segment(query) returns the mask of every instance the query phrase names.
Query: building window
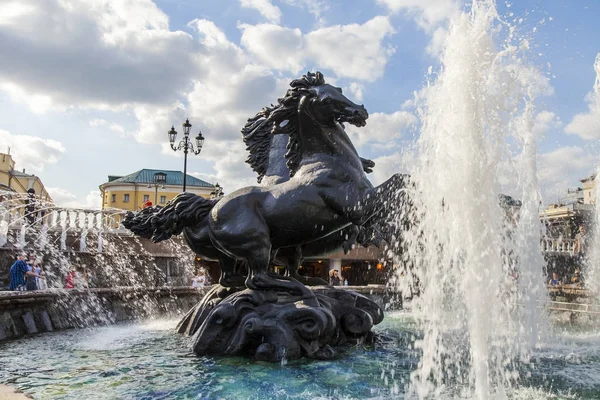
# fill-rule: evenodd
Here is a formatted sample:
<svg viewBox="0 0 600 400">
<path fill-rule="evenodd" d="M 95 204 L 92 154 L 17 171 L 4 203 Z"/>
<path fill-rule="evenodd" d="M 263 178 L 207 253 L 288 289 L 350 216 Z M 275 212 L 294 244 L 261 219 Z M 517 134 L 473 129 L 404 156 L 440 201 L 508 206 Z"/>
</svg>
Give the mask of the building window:
<svg viewBox="0 0 600 400">
<path fill-rule="evenodd" d="M 116 194 L 112 194 L 111 197 L 111 202 L 114 203 L 116 202 Z"/>
<path fill-rule="evenodd" d="M 160 196 L 160 203 L 162 204 L 166 203 L 166 196 Z"/>
<path fill-rule="evenodd" d="M 123 201 L 125 202 L 129 202 L 130 196 L 129 194 L 124 194 L 124 198 Z"/>
<path fill-rule="evenodd" d="M 143 195 L 143 201 L 144 203 L 148 201 L 149 201 L 149 195 Z"/>
</svg>

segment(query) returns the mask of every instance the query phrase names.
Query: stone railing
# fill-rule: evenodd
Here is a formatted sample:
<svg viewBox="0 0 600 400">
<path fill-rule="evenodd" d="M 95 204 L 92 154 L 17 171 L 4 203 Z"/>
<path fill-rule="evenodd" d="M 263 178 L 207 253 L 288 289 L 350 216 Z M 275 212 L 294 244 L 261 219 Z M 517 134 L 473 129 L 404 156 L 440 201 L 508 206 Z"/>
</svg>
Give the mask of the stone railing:
<svg viewBox="0 0 600 400">
<path fill-rule="evenodd" d="M 550 238 L 542 238 L 540 244 L 542 252 L 557 253 L 567 253 L 573 255 L 575 248 L 575 239 Z"/>
<path fill-rule="evenodd" d="M 59 230 L 63 229 L 74 230 L 104 230 L 129 232 L 119 223 L 127 211 L 115 209 L 113 210 L 100 210 L 69 208 L 51 206 L 37 209 L 34 216 L 35 220 L 34 224 L 46 226 L 48 230 Z M 9 229 L 19 229 L 25 224 L 29 224 L 24 215 L 24 209 L 21 207 L 15 207 L 7 208 L 0 202 L 0 222 L 5 222 Z"/>
<path fill-rule="evenodd" d="M 25 242 L 25 236 L 29 234 L 39 235 L 43 238 L 53 234 L 61 236 L 61 249 L 66 250 L 66 241 L 67 235 L 80 237 L 80 251 L 87 251 L 85 239 L 88 234 L 95 235 L 98 239 L 98 252 L 102 252 L 102 235 L 106 233 L 122 235 L 132 235 L 132 233 L 123 227 L 120 222 L 127 211 L 121 210 L 100 210 L 69 208 L 50 206 L 38 206 L 34 214 L 26 216 L 24 206 L 7 202 L 0 202 L 0 247 L 5 246 L 10 232 L 19 237 L 18 242 Z"/>
</svg>

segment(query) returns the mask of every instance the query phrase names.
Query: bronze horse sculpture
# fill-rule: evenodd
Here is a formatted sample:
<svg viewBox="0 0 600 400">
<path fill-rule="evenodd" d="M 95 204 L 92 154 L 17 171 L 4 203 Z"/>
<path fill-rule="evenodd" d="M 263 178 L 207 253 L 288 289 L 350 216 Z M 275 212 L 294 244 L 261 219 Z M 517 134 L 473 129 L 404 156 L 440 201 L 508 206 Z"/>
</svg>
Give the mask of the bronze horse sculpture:
<svg viewBox="0 0 600 400">
<path fill-rule="evenodd" d="M 221 269 L 220 284 L 225 287 L 241 285 L 240 276 L 233 273 L 237 262 L 221 252 L 213 246 L 208 233 L 208 218 L 199 218 L 194 215 L 212 204 L 190 193 L 181 193 L 164 208 L 159 206 L 145 209 L 136 215 L 129 213 L 123 224 L 134 233 L 157 242 L 167 239 L 171 236 L 182 233 L 187 244 L 198 256 L 206 260 L 219 262 Z M 273 123 L 268 117 L 276 107 L 264 107 L 257 115 L 249 120 L 242 130 L 242 136 L 249 152 L 247 163 L 258 173 L 257 181 L 263 186 L 272 186 L 290 180 L 290 171 L 286 164 L 285 154 L 289 139 L 288 134 L 272 135 Z M 346 253 L 356 244 L 367 246 L 372 243 L 378 245 L 381 241 L 376 228 L 372 227 L 368 229 L 354 225 L 350 225 L 345 228 L 319 239 L 293 247 L 280 248 L 272 261 L 285 266 L 288 275 L 309 285 L 322 285 L 328 283 L 320 278 L 303 277 L 298 274 L 298 268 L 304 257 L 320 257 L 343 249 Z M 371 160 L 360 158 L 365 173 L 370 173 L 375 164 Z"/>
<path fill-rule="evenodd" d="M 384 317 L 378 305 L 361 295 L 331 288 L 313 292 L 293 278 L 270 275 L 267 271 L 271 260 L 277 258 L 278 249 L 299 248 L 337 234 L 347 227 L 368 225 L 385 213 L 386 206 L 398 199 L 397 192 L 405 183 L 405 177 L 397 174 L 378 187 L 373 187 L 366 177 L 364 160 L 359 157 L 342 124 L 365 125 L 368 114 L 365 108 L 348 100 L 339 88 L 326 84 L 321 73 L 307 74 L 292 82 L 286 96 L 260 118 L 250 120 L 247 133 L 251 135 L 265 129 L 272 135 L 289 135 L 285 157 L 290 176 L 288 180 L 266 186 L 247 187 L 234 192 L 217 201 L 183 194 L 159 211 L 146 211 L 136 216 L 129 216 L 127 224 L 138 234 L 158 240 L 183 232 L 191 248 L 198 253 L 214 251 L 224 271 L 232 271 L 236 261 L 243 261 L 250 269 L 244 285 L 249 289 L 228 293 L 226 298 L 207 295 L 182 321 L 179 330 L 194 334 L 193 347 L 197 354 L 243 354 L 270 361 L 305 356 L 316 358 L 331 358 L 335 353 L 331 346 L 369 339 L 371 327 Z M 198 224 L 202 224 L 202 235 L 209 236 L 211 244 L 195 242 L 190 232 L 198 233 Z"/>
</svg>

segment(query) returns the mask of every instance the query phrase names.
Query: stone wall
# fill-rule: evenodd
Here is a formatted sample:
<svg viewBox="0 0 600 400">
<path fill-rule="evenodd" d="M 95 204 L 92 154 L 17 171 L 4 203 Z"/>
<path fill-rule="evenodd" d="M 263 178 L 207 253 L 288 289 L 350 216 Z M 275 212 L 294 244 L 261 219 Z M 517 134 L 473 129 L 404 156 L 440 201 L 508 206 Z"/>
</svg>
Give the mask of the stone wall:
<svg viewBox="0 0 600 400">
<path fill-rule="evenodd" d="M 85 290 L 69 289 L 51 289 L 42 291 L 18 292 L 0 292 L 0 340 L 16 338 L 24 335 L 57 330 L 109 324 L 122 321 L 166 315 L 173 316 L 181 316 L 200 300 L 210 288 L 194 289 L 186 287 L 136 288 L 125 287 L 121 288 L 101 288 Z"/>
<path fill-rule="evenodd" d="M 12 292 L 8 291 L 0 292 L 0 341 L 17 338 L 25 335 L 64 329 L 110 324 L 123 321 L 162 316 L 181 317 L 206 294 L 210 287 L 195 289 L 188 287 L 156 287 L 152 288 L 116 287 L 114 288 L 98 288 L 86 290 L 68 289 L 53 289 L 38 291 Z M 400 306 L 383 284 L 357 287 L 339 287 L 340 290 L 351 290 L 367 296 L 385 310 Z"/>
</svg>

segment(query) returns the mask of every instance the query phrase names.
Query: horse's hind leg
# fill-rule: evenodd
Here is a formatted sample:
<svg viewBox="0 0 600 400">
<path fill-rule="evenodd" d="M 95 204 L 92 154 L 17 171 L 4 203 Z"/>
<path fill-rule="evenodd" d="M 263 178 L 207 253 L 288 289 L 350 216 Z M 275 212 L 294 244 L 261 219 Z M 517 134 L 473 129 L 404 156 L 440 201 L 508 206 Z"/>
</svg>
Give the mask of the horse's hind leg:
<svg viewBox="0 0 600 400">
<path fill-rule="evenodd" d="M 297 247 L 285 249 L 285 253 L 283 250 L 279 250 L 285 254 L 285 256 L 281 258 L 285 265 L 287 273 L 286 277 L 287 276 L 296 280 L 305 285 L 311 286 L 326 285 L 329 283 L 322 279 L 315 277 L 311 277 L 303 276 L 298 273 L 299 267 L 303 259 L 302 254 L 302 250 L 300 246 L 295 246 Z"/>
<path fill-rule="evenodd" d="M 244 277 L 240 275 L 235 273 L 236 260 L 224 254 L 219 256 L 219 261 L 221 272 L 219 283 L 220 285 L 226 287 L 239 287 L 244 286 Z"/>
</svg>

